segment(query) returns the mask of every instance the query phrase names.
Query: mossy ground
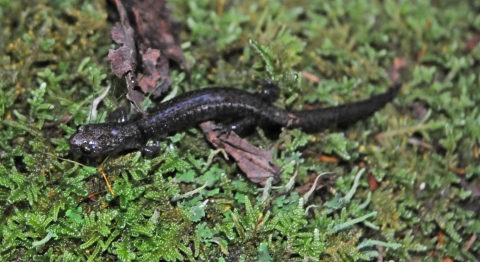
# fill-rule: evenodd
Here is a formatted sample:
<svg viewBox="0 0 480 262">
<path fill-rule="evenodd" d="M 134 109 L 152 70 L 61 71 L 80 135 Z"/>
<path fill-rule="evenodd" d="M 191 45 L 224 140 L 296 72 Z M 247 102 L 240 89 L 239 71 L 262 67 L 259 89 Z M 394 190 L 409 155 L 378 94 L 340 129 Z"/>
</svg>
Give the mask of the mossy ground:
<svg viewBox="0 0 480 262">
<path fill-rule="evenodd" d="M 283 182 L 280 188 L 260 187 L 247 181 L 234 164 L 215 153 L 195 127 L 161 141 L 162 153 L 153 159 L 133 153 L 99 162 L 80 160 L 69 154 L 68 138 L 80 123 L 102 121 L 107 113 L 125 102 L 122 84 L 109 69 L 106 52 L 113 46 L 109 32 L 116 17 L 114 7 L 102 1 L 20 1 L 0 0 L 0 212 L 0 260 L 71 261 L 161 260 L 264 261 L 347 261 L 370 260 L 380 255 L 386 260 L 405 261 L 421 257 L 425 261 L 474 261 L 480 257 L 480 244 L 475 239 L 480 230 L 478 202 L 480 115 L 479 69 L 480 49 L 473 43 L 480 30 L 480 1 L 324 1 L 172 1 L 173 16 L 180 24 L 182 46 L 191 69 L 191 87 L 180 67 L 171 69 L 172 87 L 184 90 L 212 85 L 225 85 L 254 91 L 254 80 L 269 78 L 281 85 L 282 95 L 275 105 L 297 109 L 307 104 L 335 105 L 363 99 L 386 90 L 389 85 L 388 73 L 395 58 L 408 62 L 399 79 L 405 84 L 397 99 L 374 115 L 344 129 L 331 129 L 308 135 L 297 130 L 284 131 L 278 140 L 267 139 L 260 130 L 247 138 L 254 144 L 271 150 L 282 169 Z M 287 187 L 307 184 L 311 177 L 327 171 L 337 173 L 336 183 L 311 195 Z M 110 85 L 112 90 L 102 103 L 98 117 L 90 116 L 91 102 Z M 101 174 L 108 177 L 115 195 L 109 191 Z M 417 109 L 426 115 L 419 120 L 413 116 Z M 296 172 L 295 185 L 287 184 Z M 203 189 L 193 194 L 187 193 L 204 185 Z M 320 158 L 320 151 L 331 158 Z"/>
</svg>

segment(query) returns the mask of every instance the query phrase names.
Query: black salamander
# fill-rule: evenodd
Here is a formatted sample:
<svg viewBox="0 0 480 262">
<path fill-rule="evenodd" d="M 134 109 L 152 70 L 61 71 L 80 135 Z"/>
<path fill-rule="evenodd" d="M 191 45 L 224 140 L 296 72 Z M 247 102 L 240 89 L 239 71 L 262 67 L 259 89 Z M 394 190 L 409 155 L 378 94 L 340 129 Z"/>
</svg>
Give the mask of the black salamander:
<svg viewBox="0 0 480 262">
<path fill-rule="evenodd" d="M 300 129 L 307 132 L 313 132 L 337 124 L 344 124 L 371 114 L 382 107 L 394 98 L 400 89 L 400 85 L 396 85 L 386 92 L 358 102 L 333 107 L 310 110 L 295 111 L 282 109 L 271 105 L 272 100 L 276 99 L 279 91 L 278 87 L 266 89 L 265 93 L 255 94 L 233 88 L 217 87 L 207 88 L 184 93 L 166 102 L 160 104 L 148 115 L 134 121 L 121 123 L 113 122 L 94 124 L 80 125 L 70 139 L 71 150 L 75 153 L 90 157 L 98 157 L 130 150 L 136 150 L 144 148 L 149 139 L 157 138 L 170 133 L 176 132 L 205 121 L 228 118 L 233 119 L 243 119 L 231 126 L 233 131 L 238 124 L 247 125 L 274 126 L 285 127 L 289 129 Z"/>
</svg>

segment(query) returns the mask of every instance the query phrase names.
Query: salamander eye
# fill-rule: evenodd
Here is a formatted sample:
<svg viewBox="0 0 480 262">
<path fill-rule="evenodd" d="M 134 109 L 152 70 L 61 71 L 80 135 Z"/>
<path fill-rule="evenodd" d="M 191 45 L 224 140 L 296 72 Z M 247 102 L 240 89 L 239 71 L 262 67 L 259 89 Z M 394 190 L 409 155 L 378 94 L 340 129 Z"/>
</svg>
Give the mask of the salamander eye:
<svg viewBox="0 0 480 262">
<path fill-rule="evenodd" d="M 93 151 L 93 147 L 92 145 L 87 143 L 83 143 L 80 147 L 81 152 L 86 155 L 90 155 Z"/>
</svg>

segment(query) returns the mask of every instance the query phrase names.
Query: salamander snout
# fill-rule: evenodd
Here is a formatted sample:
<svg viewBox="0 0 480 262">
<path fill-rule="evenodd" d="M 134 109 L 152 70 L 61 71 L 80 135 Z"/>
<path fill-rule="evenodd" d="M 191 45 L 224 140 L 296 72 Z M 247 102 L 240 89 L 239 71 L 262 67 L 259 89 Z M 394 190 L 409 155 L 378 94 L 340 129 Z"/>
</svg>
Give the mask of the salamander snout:
<svg viewBox="0 0 480 262">
<path fill-rule="evenodd" d="M 92 132 L 91 128 L 87 125 L 82 125 L 77 128 L 77 133 L 73 134 L 69 141 L 70 147 L 72 152 L 82 155 L 90 157 L 95 157 L 100 156 L 104 154 L 99 142 L 99 138 L 96 136 L 96 132 Z"/>
<path fill-rule="evenodd" d="M 121 152 L 125 150 L 138 148 L 139 142 L 143 142 L 141 134 L 135 126 L 128 125 L 121 123 L 100 123 L 98 124 L 94 124 L 80 125 L 77 129 L 76 133 L 73 134 L 69 141 L 72 152 L 88 157 L 99 157 Z"/>
</svg>

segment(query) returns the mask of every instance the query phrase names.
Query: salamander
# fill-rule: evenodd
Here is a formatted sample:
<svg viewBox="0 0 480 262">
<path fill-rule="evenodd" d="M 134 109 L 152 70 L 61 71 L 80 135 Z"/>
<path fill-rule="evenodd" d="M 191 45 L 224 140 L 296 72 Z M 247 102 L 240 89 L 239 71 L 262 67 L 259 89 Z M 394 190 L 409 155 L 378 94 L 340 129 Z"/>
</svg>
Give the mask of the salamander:
<svg viewBox="0 0 480 262">
<path fill-rule="evenodd" d="M 147 115 L 136 120 L 124 122 L 108 122 L 104 123 L 80 125 L 69 140 L 71 149 L 74 153 L 90 157 L 98 157 L 130 150 L 136 150 L 144 148 L 148 140 L 161 137 L 167 134 L 180 131 L 197 124 L 209 120 L 228 119 L 241 120 L 232 126 L 231 131 L 239 125 L 281 126 L 290 129 L 300 129 L 306 132 L 318 131 L 333 125 L 344 124 L 369 115 L 381 108 L 395 97 L 399 90 L 401 85 L 397 84 L 383 93 L 361 101 L 338 106 L 311 110 L 288 110 L 273 106 L 271 102 L 278 96 L 278 88 L 270 88 L 265 92 L 260 94 L 227 87 L 214 87 L 201 89 L 184 93 L 170 100 L 160 104 Z"/>
</svg>

